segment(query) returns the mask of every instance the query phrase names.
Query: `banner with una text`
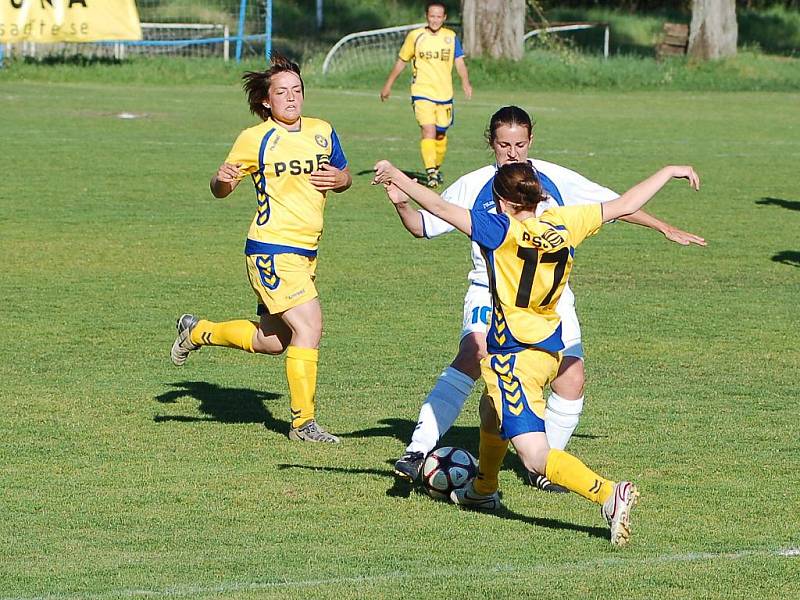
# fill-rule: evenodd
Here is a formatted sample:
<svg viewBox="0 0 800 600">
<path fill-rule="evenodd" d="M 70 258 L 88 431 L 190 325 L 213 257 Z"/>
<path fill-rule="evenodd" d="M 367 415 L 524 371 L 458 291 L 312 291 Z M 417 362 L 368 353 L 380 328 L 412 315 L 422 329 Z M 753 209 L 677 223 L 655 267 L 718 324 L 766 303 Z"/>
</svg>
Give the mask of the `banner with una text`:
<svg viewBox="0 0 800 600">
<path fill-rule="evenodd" d="M 19 42 L 23 41 L 44 42 L 87 42 L 105 40 L 141 40 L 141 28 L 135 0 L 0 0 L 0 42 Z"/>
</svg>

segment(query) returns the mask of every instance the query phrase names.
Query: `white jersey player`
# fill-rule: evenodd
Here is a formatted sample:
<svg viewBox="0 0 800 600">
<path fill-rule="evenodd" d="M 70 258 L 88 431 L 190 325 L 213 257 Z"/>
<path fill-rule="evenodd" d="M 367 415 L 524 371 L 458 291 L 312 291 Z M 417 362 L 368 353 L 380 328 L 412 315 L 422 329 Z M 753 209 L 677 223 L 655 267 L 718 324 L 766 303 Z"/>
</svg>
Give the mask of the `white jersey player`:
<svg viewBox="0 0 800 600">
<path fill-rule="evenodd" d="M 405 453 L 395 464 L 395 475 L 410 481 L 417 479 L 424 458 L 455 421 L 480 374 L 480 359 L 486 355 L 486 336 L 492 303 L 484 260 L 477 245 L 472 243 L 473 268 L 469 274 L 469 285 L 464 302 L 463 325 L 458 354 L 450 366 L 443 371 L 421 408 L 417 425 Z M 495 154 L 496 164 L 484 167 L 463 176 L 446 189 L 441 198 L 469 210 L 495 211 L 492 184 L 497 167 L 508 163 L 529 160 L 538 173 L 549 200 L 539 211 L 558 205 L 571 205 L 603 202 L 616 198 L 616 193 L 587 179 L 575 172 L 550 162 L 527 158 L 532 141 L 533 124 L 528 114 L 519 107 L 505 106 L 492 116 L 487 132 L 488 142 Z M 580 328 L 572 292 L 567 286 L 557 306 L 557 311 L 562 321 L 563 360 L 558 375 L 551 383 L 545 418 L 547 439 L 552 448 L 564 449 L 578 423 L 583 407 L 584 370 Z M 451 225 L 423 210 L 414 210 L 405 199 L 393 202 L 403 224 L 416 237 L 432 238 L 454 230 Z M 669 239 L 683 245 L 706 245 L 702 238 L 675 228 L 641 211 L 622 219 L 660 231 Z M 563 491 L 539 474 L 531 474 L 530 483 L 548 491 Z"/>
</svg>

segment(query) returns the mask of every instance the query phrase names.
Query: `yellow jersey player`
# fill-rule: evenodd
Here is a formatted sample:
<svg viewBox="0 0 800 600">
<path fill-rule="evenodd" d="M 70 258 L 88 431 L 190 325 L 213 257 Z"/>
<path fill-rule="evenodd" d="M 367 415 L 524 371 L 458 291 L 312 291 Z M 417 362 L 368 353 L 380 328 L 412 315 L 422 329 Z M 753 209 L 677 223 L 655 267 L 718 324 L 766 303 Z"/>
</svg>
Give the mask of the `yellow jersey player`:
<svg viewBox="0 0 800 600">
<path fill-rule="evenodd" d="M 413 68 L 413 77 L 411 87 L 411 97 L 414 113 L 421 130 L 420 150 L 427 177 L 427 185 L 435 189 L 444 181 L 440 169 L 447 150 L 447 131 L 454 121 L 452 71 L 454 66 L 459 75 L 466 98 L 471 99 L 472 90 L 461 44 L 454 31 L 443 26 L 447 16 L 445 6 L 440 2 L 428 2 L 426 6 L 426 26 L 409 32 L 399 52 L 399 56 L 380 93 L 381 101 L 389 99 L 392 85 L 410 60 Z"/>
<path fill-rule="evenodd" d="M 211 191 L 216 198 L 227 197 L 247 175 L 254 184 L 257 208 L 249 229 L 245 246 L 246 264 L 250 284 L 258 299 L 259 321 L 241 320 L 213 322 L 185 313 L 177 321 L 178 334 L 170 353 L 175 366 L 182 366 L 191 352 L 205 346 L 223 346 L 251 352 L 277 355 L 286 352 L 286 372 L 290 393 L 291 419 L 289 438 L 296 441 L 339 442 L 339 438 L 327 432 L 316 422 L 315 409 L 318 351 L 322 330 L 322 312 L 315 284 L 317 248 L 323 229 L 323 216 L 327 192 L 343 192 L 352 182 L 345 156 L 335 130 L 327 121 L 303 116 L 304 86 L 298 65 L 279 55 L 273 55 L 270 68 L 265 71 L 244 73 L 244 85 L 251 111 L 262 119 L 262 123 L 241 132 L 226 159 L 210 182 Z"/>
<path fill-rule="evenodd" d="M 463 208 L 447 202 L 425 187 L 418 185 L 386 161 L 377 163 L 375 182 L 384 184 L 393 203 L 408 195 L 430 213 L 448 222 L 479 245 L 485 257 L 493 301 L 492 319 L 487 336 L 488 355 L 481 362 L 481 373 L 487 387 L 481 401 L 479 474 L 473 482 L 451 494 L 452 501 L 466 507 L 490 510 L 499 508 L 498 474 L 510 440 L 527 470 L 545 474 L 548 479 L 600 505 L 611 530 L 611 543 L 621 547 L 630 539 L 630 512 L 638 500 L 637 488 L 629 481 L 613 482 L 597 474 L 573 455 L 550 447 L 545 432 L 543 387 L 557 375 L 562 347 L 559 317 L 555 308 L 572 268 L 575 248 L 605 222 L 636 212 L 672 178 L 686 178 L 696 190 L 700 182 L 692 167 L 666 167 L 616 199 L 596 204 L 552 208 L 535 217 L 536 206 L 547 198 L 535 172 L 528 162 L 505 164 L 498 169 L 492 186 L 498 214 Z"/>
</svg>

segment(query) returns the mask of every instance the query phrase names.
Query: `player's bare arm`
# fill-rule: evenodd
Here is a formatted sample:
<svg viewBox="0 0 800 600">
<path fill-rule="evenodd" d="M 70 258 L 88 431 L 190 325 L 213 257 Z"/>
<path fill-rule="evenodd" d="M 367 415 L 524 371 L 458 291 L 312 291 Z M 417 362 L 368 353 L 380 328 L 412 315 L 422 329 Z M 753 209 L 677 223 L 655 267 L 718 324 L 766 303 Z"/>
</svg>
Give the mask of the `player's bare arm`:
<svg viewBox="0 0 800 600">
<path fill-rule="evenodd" d="M 691 166 L 668 166 L 661 169 L 651 176 L 630 189 L 621 196 L 613 200 L 601 204 L 604 223 L 633 213 L 641 208 L 668 182 L 673 178 L 682 179 L 687 179 L 692 188 L 699 192 L 700 184 L 699 177 Z"/>
<path fill-rule="evenodd" d="M 327 163 L 322 165 L 320 169 L 316 170 L 310 174 L 310 182 L 319 192 L 330 191 L 338 193 L 345 191 L 352 185 L 352 179 L 348 166 L 341 170 Z"/>
<path fill-rule="evenodd" d="M 665 222 L 642 210 L 621 218 L 620 220 L 650 228 L 663 234 L 669 240 L 685 246 L 693 244 L 701 246 L 707 246 L 706 240 L 698 235 L 684 231 Z"/>
<path fill-rule="evenodd" d="M 380 97 L 382 102 L 387 100 L 390 96 L 392 87 L 395 81 L 405 67 L 406 63 L 398 58 L 388 77 L 380 93 Z"/>
<path fill-rule="evenodd" d="M 470 100 L 472 96 L 472 87 L 470 82 L 466 63 L 463 57 L 455 58 L 454 65 L 456 70 L 460 78 L 463 91 L 467 100 Z"/>
<path fill-rule="evenodd" d="M 372 184 L 383 184 L 392 200 L 391 186 L 395 186 L 401 191 L 412 199 L 423 208 L 435 216 L 449 223 L 467 235 L 471 235 L 471 218 L 468 210 L 445 201 L 439 195 L 408 177 L 388 161 L 382 160 L 375 164 L 375 177 Z"/>
<path fill-rule="evenodd" d="M 410 204 L 410 197 L 404 192 L 397 187 L 391 185 L 386 187 L 387 196 L 394 206 L 403 225 L 414 237 L 419 238 L 424 237 L 424 231 L 421 214 Z"/>
<path fill-rule="evenodd" d="M 223 198 L 232 193 L 239 183 L 240 179 L 240 170 L 241 164 L 223 163 L 210 181 L 210 188 L 213 195 L 218 198 Z"/>
</svg>

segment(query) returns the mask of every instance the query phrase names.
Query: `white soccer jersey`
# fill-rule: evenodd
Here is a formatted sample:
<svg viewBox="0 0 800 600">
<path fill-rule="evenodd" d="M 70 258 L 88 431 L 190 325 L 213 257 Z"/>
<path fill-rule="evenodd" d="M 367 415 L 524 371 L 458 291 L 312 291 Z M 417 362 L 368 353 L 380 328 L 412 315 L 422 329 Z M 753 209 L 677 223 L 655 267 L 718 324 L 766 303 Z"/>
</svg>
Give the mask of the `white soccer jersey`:
<svg viewBox="0 0 800 600">
<path fill-rule="evenodd" d="M 535 159 L 528 160 L 538 172 L 541 185 L 548 198 L 537 207 L 537 215 L 551 207 L 599 203 L 617 198 L 618 194 L 611 190 L 587 179 L 574 171 L 546 161 Z M 442 194 L 442 198 L 449 202 L 469 210 L 484 210 L 495 213 L 495 204 L 492 192 L 493 179 L 497 169 L 496 165 L 489 165 L 462 176 L 447 188 Z M 472 242 L 473 268 L 467 276 L 471 284 L 489 287 L 486 266 L 477 243 Z M 432 238 L 454 230 L 453 226 L 424 210 L 420 210 L 425 238 Z M 566 285 L 560 303 L 574 303 L 574 295 Z"/>
</svg>

